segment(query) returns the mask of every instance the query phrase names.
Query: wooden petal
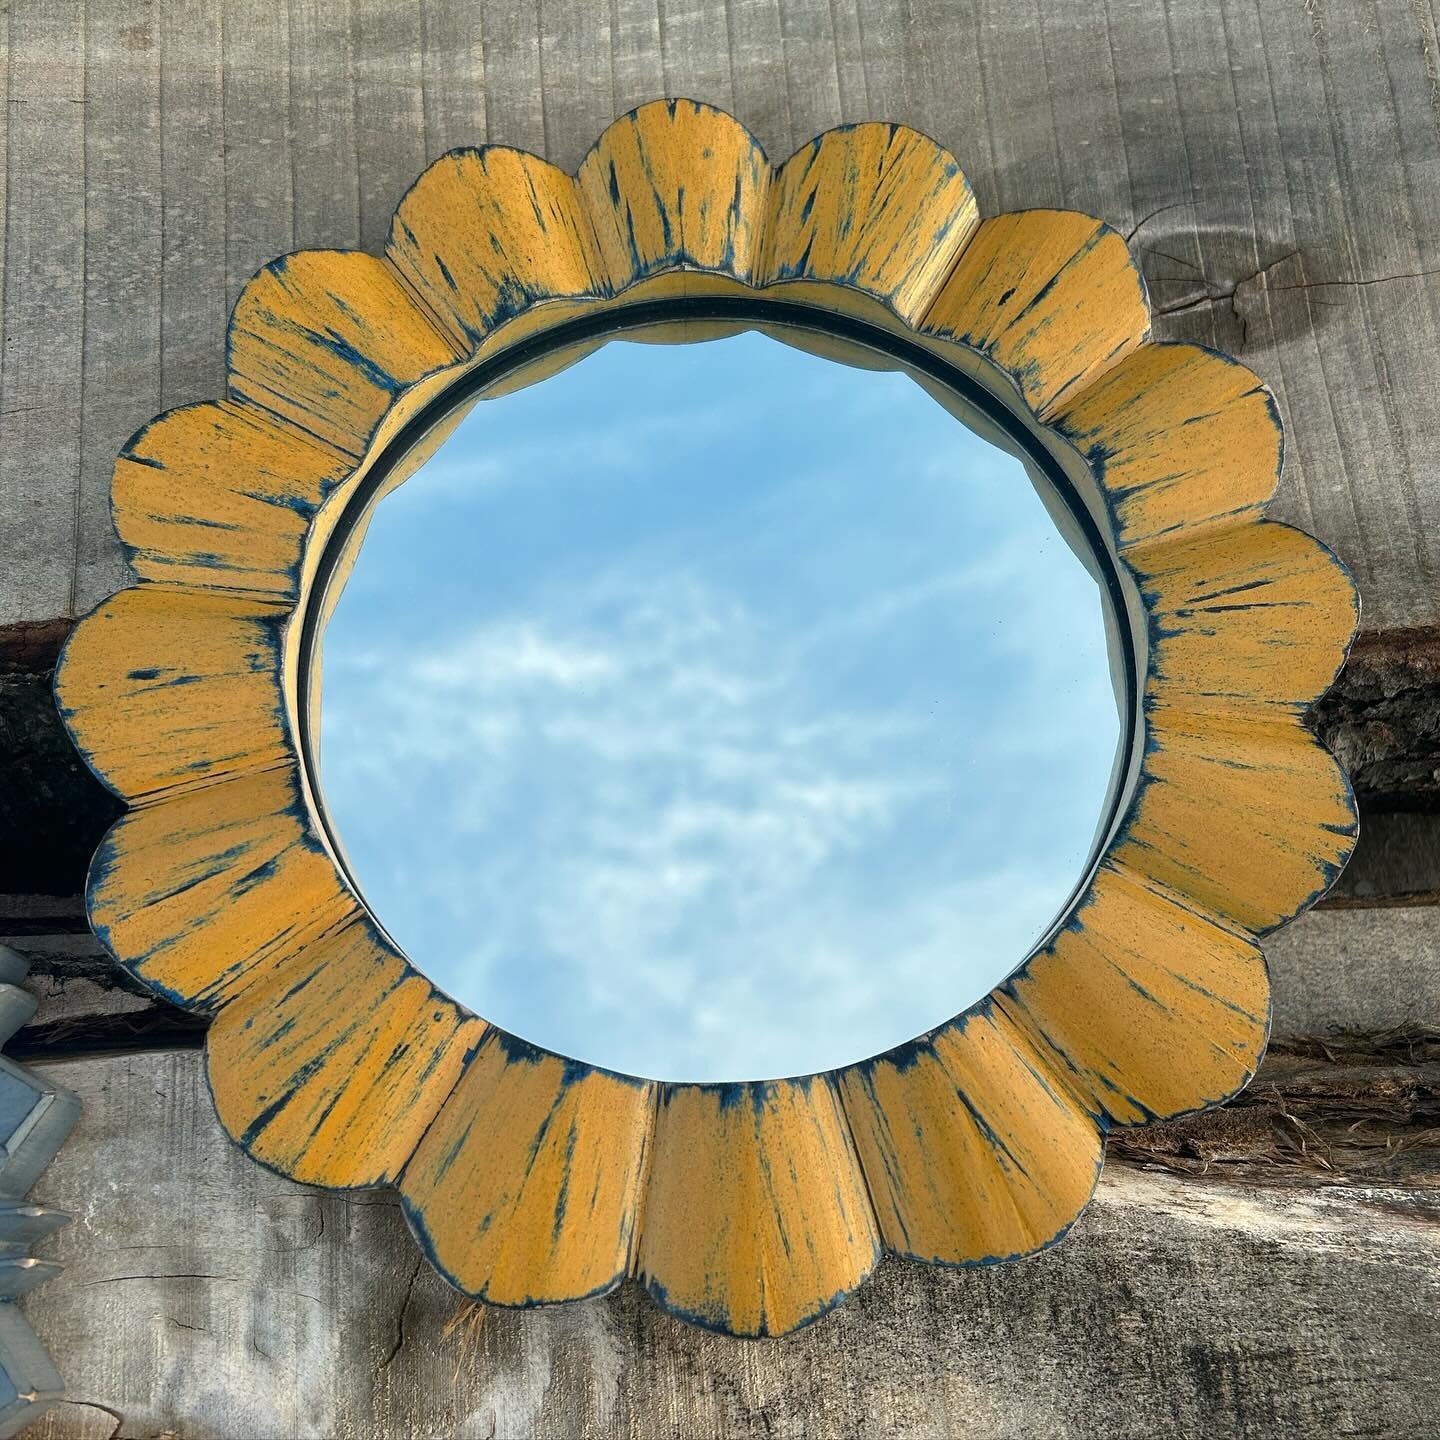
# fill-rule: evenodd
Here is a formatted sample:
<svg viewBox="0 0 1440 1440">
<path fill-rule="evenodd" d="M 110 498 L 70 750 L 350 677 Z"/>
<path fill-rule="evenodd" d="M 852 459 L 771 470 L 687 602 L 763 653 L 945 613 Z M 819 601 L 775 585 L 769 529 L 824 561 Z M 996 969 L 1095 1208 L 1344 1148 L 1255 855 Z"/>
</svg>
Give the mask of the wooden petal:
<svg viewBox="0 0 1440 1440">
<path fill-rule="evenodd" d="M 761 283 L 795 280 L 835 281 L 861 289 L 889 304 L 904 319 L 917 322 L 939 290 L 979 219 L 972 191 L 956 160 L 927 137 L 901 126 L 866 123 L 825 132 L 785 162 L 772 183 L 758 278 Z"/>
<path fill-rule="evenodd" d="M 462 354 L 470 355 L 492 329 L 540 300 L 604 293 L 604 268 L 596 256 L 594 237 L 573 177 L 535 156 L 503 147 L 452 150 L 428 168 L 402 200 L 393 221 L 387 255 Z"/>
<path fill-rule="evenodd" d="M 260 411 L 228 402 L 207 402 L 170 411 L 144 427 L 128 444 L 116 463 L 111 500 L 117 529 L 138 574 L 145 580 L 234 590 L 294 600 L 298 594 L 300 558 L 310 520 L 326 494 L 352 471 L 352 462 Z"/>
<path fill-rule="evenodd" d="M 1192 899 L 1209 913 L 1252 932 L 1262 932 L 1292 918 L 1333 884 L 1353 848 L 1357 831 L 1354 803 L 1342 769 L 1297 716 L 1200 715 L 1154 703 L 1147 712 L 1148 744 L 1138 792 L 1113 854 L 1121 863 Z"/>
<path fill-rule="evenodd" d="M 1067 400 L 1146 339 L 1151 324 L 1144 285 L 1123 238 L 1104 223 L 1073 211 L 1033 210 L 999 216 L 982 222 L 924 317 L 923 329 L 962 342 L 984 353 L 1012 375 L 1033 411 L 1043 416 Z"/>
<path fill-rule="evenodd" d="M 1269 1033 L 1269 983 L 1263 955 L 1251 937 L 1224 926 L 1160 886 L 1106 863 L 1098 873 L 1089 898 L 1066 928 L 995 995 L 996 1007 L 1060 1057 L 1060 1075 L 1100 1117 L 1121 1124 L 1171 1116 L 1228 1098 L 1252 1077 Z"/>
<path fill-rule="evenodd" d="M 826 1077 L 731 1086 L 666 1086 L 660 1100 L 639 1260 L 639 1277 L 659 1303 L 690 1321 L 730 1333 L 755 1336 L 784 1334 L 814 1319 L 859 1285 L 878 1260 L 880 1236 L 836 1094 Z"/>
<path fill-rule="evenodd" d="M 756 139 L 732 117 L 712 107 L 687 100 L 663 100 L 644 105 L 609 126 L 580 168 L 577 179 L 593 222 L 609 285 L 616 290 L 665 268 L 683 266 L 749 279 L 758 253 L 771 168 Z"/>
<path fill-rule="evenodd" d="M 61 713 L 79 750 L 102 780 L 131 801 L 147 801 L 162 793 L 286 761 L 293 751 L 284 716 L 281 680 L 281 631 L 290 611 L 283 605 L 231 595 L 144 585 L 111 596 L 73 631 L 58 669 L 56 687 Z"/>
<path fill-rule="evenodd" d="M 217 1111 L 227 1131 L 254 1157 L 301 1182 L 341 1188 L 395 1184 L 426 1128 L 458 1080 L 467 1055 L 481 1040 L 485 1022 L 469 1017 L 418 974 L 362 919 L 316 941 L 260 983 L 250 986 L 222 1009 L 207 1037 L 208 1073 Z"/>
<path fill-rule="evenodd" d="M 1054 1055 L 1044 1060 L 1004 1013 L 993 1009 L 955 1021 L 897 1054 L 848 1068 L 839 1075 L 842 1098 L 887 1247 L 908 1257 L 953 1264 L 976 1264 L 1031 1253 L 1055 1241 L 1073 1222 L 1092 1194 L 1102 1160 L 1097 1123 L 1046 1070 Z"/>
<path fill-rule="evenodd" d="M 1279 480 L 1282 438 L 1278 412 L 1268 388 L 1248 369 L 1230 358 L 1190 344 L 1148 344 L 1131 353 L 1052 416 L 1051 423 L 1084 454 L 1109 497 L 1121 548 L 1220 522 L 1257 519 Z"/>
<path fill-rule="evenodd" d="M 323 444 L 357 460 L 364 455 L 379 424 L 403 390 L 415 382 L 454 363 L 460 352 L 425 314 L 386 261 L 359 251 L 299 252 L 272 262 L 247 284 L 235 308 L 229 331 L 229 393 L 273 413 Z"/>
<path fill-rule="evenodd" d="M 612 1289 L 629 1271 L 655 1103 L 656 1085 L 613 1075 L 562 1059 L 492 1029 L 407 1167 L 401 1188 L 409 1220 L 433 1261 L 460 1290 L 495 1304 L 528 1305 L 580 1298 Z"/>
<path fill-rule="evenodd" d="M 310 942 L 358 913 L 356 902 L 342 887 L 334 864 L 310 828 L 295 769 L 289 766 L 206 786 L 128 813 L 114 826 L 101 845 L 91 869 L 88 909 L 96 933 L 128 971 L 178 1004 L 210 1012 L 302 950 Z"/>
<path fill-rule="evenodd" d="M 1298 713 L 1321 696 L 1335 678 L 1358 623 L 1358 599 L 1353 582 L 1331 551 L 1309 536 L 1282 524 L 1266 522 L 1207 530 L 1195 538 L 1130 549 L 1125 557 L 1137 574 L 1150 614 L 1150 692 L 1165 704 L 1200 711 L 1278 707 Z"/>
</svg>

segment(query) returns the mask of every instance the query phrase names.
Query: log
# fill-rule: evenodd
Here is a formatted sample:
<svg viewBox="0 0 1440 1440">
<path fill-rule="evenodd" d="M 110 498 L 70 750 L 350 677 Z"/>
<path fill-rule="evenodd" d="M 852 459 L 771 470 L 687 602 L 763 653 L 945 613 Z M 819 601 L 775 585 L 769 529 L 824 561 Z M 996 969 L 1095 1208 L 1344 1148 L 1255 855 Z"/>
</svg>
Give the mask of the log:
<svg viewBox="0 0 1440 1440">
<path fill-rule="evenodd" d="M 1273 985 L 1273 1035 L 1281 1039 L 1352 1032 L 1369 1033 L 1433 1024 L 1440 1016 L 1440 906 L 1373 903 L 1315 910 L 1264 939 Z M 69 901 L 70 915 L 58 918 L 50 898 L 0 897 L 0 942 L 18 951 L 31 964 L 27 985 L 41 1002 L 33 1019 L 20 1030 L 7 1052 L 22 1061 L 141 1048 L 199 1047 L 207 1022 L 157 998 L 114 966 L 81 920 L 78 901 Z"/>
<path fill-rule="evenodd" d="M 1440 632 L 1362 634 L 1333 688 L 1314 709 L 1310 722 L 1349 771 L 1364 821 L 1360 843 L 1336 891 L 1339 902 L 1408 896 L 1419 904 L 1440 896 Z M 86 768 L 61 725 L 52 694 L 55 661 L 72 625 L 63 620 L 0 627 L 0 754 L 7 762 L 0 770 L 0 869 L 10 893 L 67 896 L 82 891 L 91 854 L 123 807 Z"/>
<path fill-rule="evenodd" d="M 1317 726 L 1351 775 L 1354 785 L 1373 811 L 1440 808 L 1440 648 L 1440 632 L 1425 630 L 1361 635 L 1335 687 L 1317 708 Z"/>
<path fill-rule="evenodd" d="M 33 1428 L 36 1440 L 144 1436 L 489 1437 L 858 1437 L 878 1434 L 1024 1436 L 1282 1435 L 1425 1436 L 1440 1400 L 1436 1279 L 1440 1234 L 1433 1131 L 1426 1145 L 1430 1178 L 1333 1184 L 1323 1168 L 1297 1165 L 1283 1182 L 1216 1161 L 1192 1174 L 1112 1157 L 1094 1202 L 1064 1244 L 1026 1263 L 951 1272 L 889 1260 L 853 1301 L 789 1340 L 751 1343 L 703 1333 L 665 1316 L 628 1287 L 613 1297 L 539 1312 L 468 1308 L 421 1260 L 387 1194 L 319 1195 L 249 1162 L 218 1130 L 195 1053 L 155 1052 L 52 1064 L 86 1104 L 79 1130 L 45 1177 L 46 1196 L 78 1214 L 50 1249 L 68 1268 L 28 1305 L 42 1339 L 67 1362 L 71 1398 Z M 1434 1064 L 1426 1061 L 1424 1087 L 1433 1106 Z"/>
</svg>

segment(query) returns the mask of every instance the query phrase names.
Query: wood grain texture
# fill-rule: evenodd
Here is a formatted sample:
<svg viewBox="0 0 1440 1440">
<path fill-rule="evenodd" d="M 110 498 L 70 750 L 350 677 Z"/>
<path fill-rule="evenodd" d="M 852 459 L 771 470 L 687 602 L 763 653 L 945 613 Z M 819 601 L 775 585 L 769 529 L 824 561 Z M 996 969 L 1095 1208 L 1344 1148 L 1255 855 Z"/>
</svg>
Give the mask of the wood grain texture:
<svg viewBox="0 0 1440 1440">
<path fill-rule="evenodd" d="M 949 1271 L 888 1259 L 853 1302 L 783 1342 L 738 1342 L 675 1322 L 626 1285 L 615 1296 L 576 1307 L 484 1311 L 484 1320 L 447 1329 L 463 1302 L 413 1252 L 398 1204 L 384 1195 L 314 1193 L 249 1163 L 215 1124 L 197 1054 L 136 1054 L 55 1065 L 86 1105 L 77 1131 L 47 1173 L 47 1195 L 78 1218 L 44 1250 L 67 1269 L 24 1304 L 43 1341 L 66 1362 L 71 1398 L 33 1431 L 38 1440 L 105 1440 L 112 1435 L 360 1440 L 378 1436 L 671 1440 L 678 1436 L 838 1440 L 874 1436 L 1152 1440 L 1156 1434 L 1222 1434 L 1248 1440 L 1333 1433 L 1422 1440 L 1432 1432 L 1440 1385 L 1434 1362 L 1439 1241 L 1433 1190 L 1372 1181 L 1341 1189 L 1314 1168 L 1293 1167 L 1290 1184 L 1259 1184 L 1216 1154 L 1200 1176 L 1110 1162 L 1091 1205 L 1064 1244 L 1024 1264 Z"/>
<path fill-rule="evenodd" d="M 422 25 L 383 0 L 356 0 L 341 11 L 190 0 L 139 13 L 110 0 L 20 0 L 11 15 L 2 425 L 5 619 L 84 613 L 116 582 L 120 554 L 102 522 L 111 461 L 131 430 L 155 410 L 219 394 L 224 320 L 245 279 L 293 247 L 382 243 L 390 210 L 424 162 L 457 145 L 502 139 L 575 166 L 605 120 L 666 91 L 733 107 L 777 160 L 831 123 L 892 119 L 934 136 L 958 156 L 986 213 L 1050 206 L 1096 214 L 1133 239 L 1158 308 L 1157 334 L 1212 343 L 1239 355 L 1270 384 L 1291 429 L 1278 513 L 1333 544 L 1358 576 L 1372 628 L 1440 621 L 1440 540 L 1422 520 L 1435 503 L 1440 424 L 1428 393 L 1428 359 L 1440 342 L 1440 189 L 1435 183 L 1434 17 L 1400 0 L 1359 7 L 1204 3 L 1168 17 L 1087 0 L 1058 12 L 930 6 L 912 14 L 802 0 L 725 6 L 710 17 L 636 0 L 600 9 L 563 0 L 544 9 L 430 0 Z M 160 268 L 142 261 L 158 226 Z M 86 562 L 75 539 L 83 489 Z M 124 162 L 123 196 L 105 177 Z M 98 327 L 85 358 L 90 305 Z M 98 371 L 79 405 L 85 368 Z"/>
<path fill-rule="evenodd" d="M 15 618 L 40 619 L 76 609 L 77 531 L 86 429 L 82 404 L 87 258 L 85 133 L 86 13 L 82 0 L 57 0 L 8 15 L 7 122 L 3 350 L 0 354 L 0 503 L 1 549 L 7 557 L 6 611 Z M 83 487 L 103 496 L 104 485 Z"/>
<path fill-rule="evenodd" d="M 85 6 L 84 133 L 84 298 L 80 409 L 83 418 L 78 476 L 100 471 L 114 457 L 116 430 L 133 430 L 162 408 L 160 377 L 161 315 L 153 305 L 137 314 L 132 298 L 163 271 L 163 138 L 160 122 L 160 47 L 135 45 L 136 37 L 154 34 L 160 0 L 137 0 L 123 29 L 96 7 Z M 75 522 L 75 593 L 104 594 L 126 583 L 125 557 L 116 553 L 110 506 L 102 487 L 78 486 Z"/>
</svg>

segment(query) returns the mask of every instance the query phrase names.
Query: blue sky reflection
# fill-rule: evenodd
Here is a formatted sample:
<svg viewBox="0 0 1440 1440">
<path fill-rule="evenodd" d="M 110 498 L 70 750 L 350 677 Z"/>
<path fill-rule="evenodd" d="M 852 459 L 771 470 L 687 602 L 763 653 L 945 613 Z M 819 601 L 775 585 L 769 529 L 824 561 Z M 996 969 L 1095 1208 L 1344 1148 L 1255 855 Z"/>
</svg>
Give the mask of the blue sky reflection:
<svg viewBox="0 0 1440 1440">
<path fill-rule="evenodd" d="M 1056 531 L 1018 461 L 980 440 L 903 375 L 852 369 L 752 334 L 700 345 L 612 343 L 555 378 L 475 408 L 425 468 L 377 507 L 355 569 L 325 634 L 320 752 L 326 804 L 366 899 L 420 969 L 466 1006 L 527 1039 L 610 1068 L 670 1079 L 764 1078 L 846 1064 L 931 1028 L 985 993 L 1019 963 L 1078 880 L 1107 798 L 1119 731 L 1098 588 Z"/>
</svg>

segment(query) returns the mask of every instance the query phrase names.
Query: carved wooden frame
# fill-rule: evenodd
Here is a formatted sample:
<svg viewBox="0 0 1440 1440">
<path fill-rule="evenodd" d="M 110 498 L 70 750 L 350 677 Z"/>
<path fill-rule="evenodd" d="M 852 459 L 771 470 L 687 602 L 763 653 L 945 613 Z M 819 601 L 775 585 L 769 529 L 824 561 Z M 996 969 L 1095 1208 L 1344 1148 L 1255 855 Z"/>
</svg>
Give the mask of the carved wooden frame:
<svg viewBox="0 0 1440 1440">
<path fill-rule="evenodd" d="M 257 1160 L 306 1184 L 396 1188 L 424 1252 L 459 1290 L 497 1305 L 534 1305 L 602 1294 L 632 1275 L 673 1314 L 736 1335 L 778 1335 L 811 1321 L 856 1289 L 885 1251 L 934 1263 L 976 1265 L 1036 1252 L 1062 1237 L 1094 1191 L 1106 1131 L 1225 1100 L 1251 1078 L 1269 1032 L 1269 979 L 1256 938 L 1321 896 L 1349 855 L 1357 828 L 1347 779 L 1304 720 L 1341 665 L 1358 619 L 1353 583 L 1324 545 L 1262 515 L 1280 474 L 1281 430 L 1272 396 L 1251 371 L 1212 350 L 1152 342 L 1146 291 L 1120 235 L 1079 213 L 1034 210 L 982 220 L 956 159 L 918 132 L 879 123 L 829 130 L 776 168 L 741 124 L 713 107 L 671 100 L 644 106 L 608 127 L 574 176 L 508 147 L 456 150 L 432 164 L 398 206 L 386 253 L 300 252 L 267 265 L 246 287 L 230 320 L 228 397 L 163 414 L 127 443 L 114 475 L 114 517 L 139 579 L 78 625 L 57 674 L 57 698 L 80 752 L 130 807 L 97 851 L 88 889 L 92 923 L 120 964 L 163 996 L 210 1015 L 209 1077 L 222 1125 Z M 690 324 L 696 334 L 785 319 L 887 351 L 942 389 L 966 386 L 1074 488 L 1127 594 L 1139 728 L 1132 776 L 1102 854 L 1063 924 L 992 994 L 932 1032 L 873 1059 L 821 1075 L 737 1085 L 659 1083 L 617 1075 L 521 1042 L 451 1002 L 388 941 L 351 886 L 324 824 L 299 717 L 312 697 L 303 643 L 327 605 L 320 561 L 350 514 L 415 470 L 453 423 L 465 388 L 528 380 L 621 327 Z"/>
</svg>

